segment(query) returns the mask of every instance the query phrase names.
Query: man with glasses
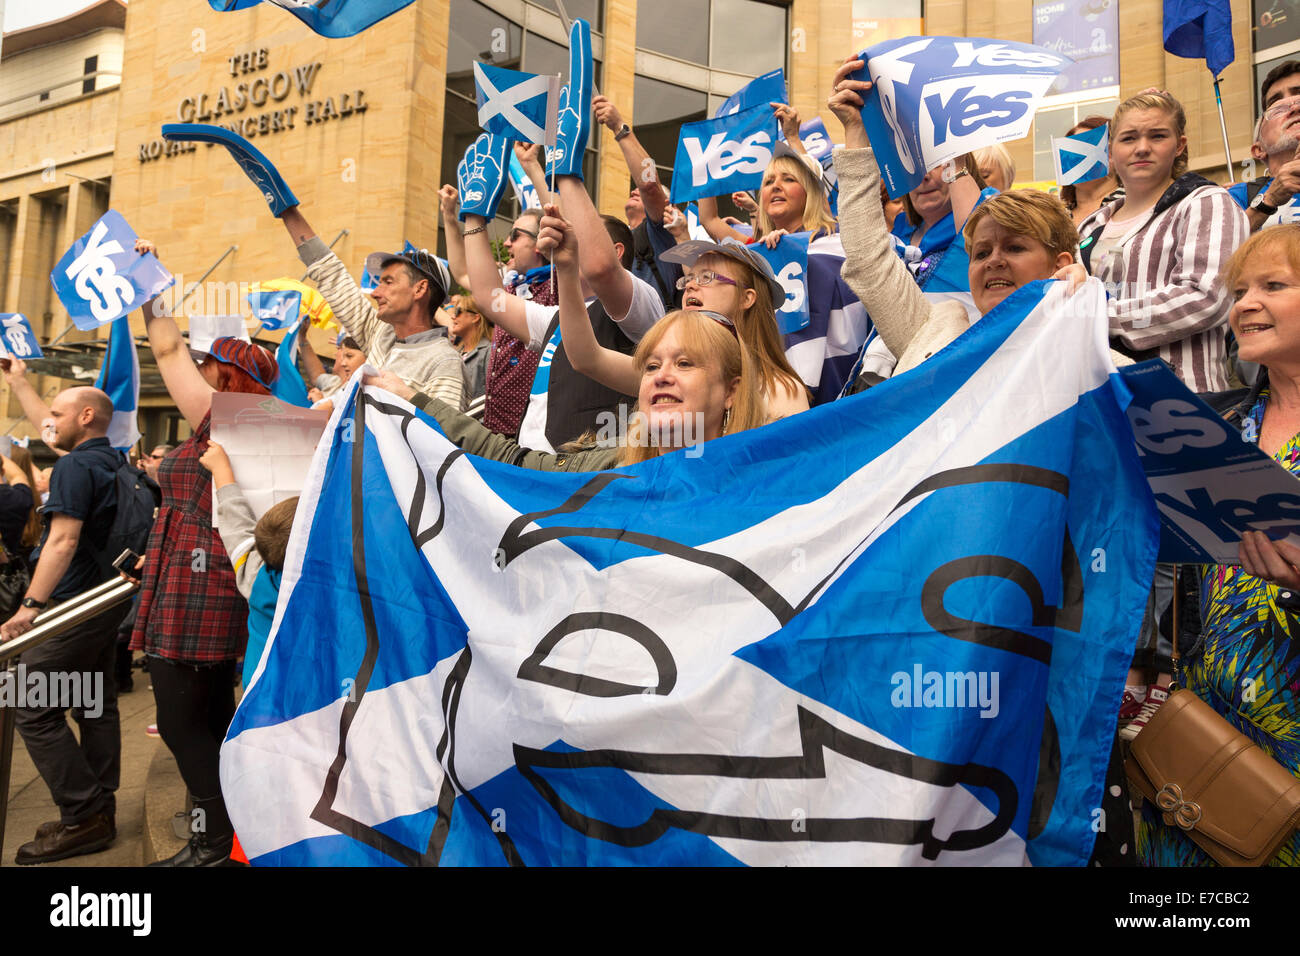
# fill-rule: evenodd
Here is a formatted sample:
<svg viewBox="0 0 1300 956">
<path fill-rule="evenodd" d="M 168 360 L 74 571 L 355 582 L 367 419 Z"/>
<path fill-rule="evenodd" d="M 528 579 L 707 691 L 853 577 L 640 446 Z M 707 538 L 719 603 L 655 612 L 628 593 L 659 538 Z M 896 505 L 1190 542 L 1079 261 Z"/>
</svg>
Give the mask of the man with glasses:
<svg viewBox="0 0 1300 956">
<path fill-rule="evenodd" d="M 1257 124 L 1255 140 L 1251 148 L 1252 157 L 1267 165 L 1268 174 L 1251 182 L 1236 184 L 1228 188 L 1235 201 L 1246 211 L 1252 232 L 1267 226 L 1300 221 L 1300 130 L 1300 61 L 1287 60 L 1268 72 L 1260 88 L 1264 111 Z"/>
<path fill-rule="evenodd" d="M 158 481 L 158 470 L 162 461 L 175 446 L 169 444 L 159 444 L 150 453 L 142 457 L 141 464 L 147 475 L 156 482 Z"/>
</svg>

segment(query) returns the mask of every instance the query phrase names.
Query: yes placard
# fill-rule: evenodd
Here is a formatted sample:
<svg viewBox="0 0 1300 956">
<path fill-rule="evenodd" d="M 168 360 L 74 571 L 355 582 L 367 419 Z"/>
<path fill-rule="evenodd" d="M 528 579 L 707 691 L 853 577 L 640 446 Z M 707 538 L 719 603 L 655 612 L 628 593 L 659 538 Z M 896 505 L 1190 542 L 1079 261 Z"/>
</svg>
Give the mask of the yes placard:
<svg viewBox="0 0 1300 956">
<path fill-rule="evenodd" d="M 761 186 L 764 171 L 771 160 L 777 136 L 778 125 L 771 107 L 766 104 L 716 119 L 682 124 L 676 157 L 670 198 L 673 203 L 728 194 Z"/>
<path fill-rule="evenodd" d="M 89 331 L 109 323 L 139 307 L 159 293 L 173 285 L 175 280 L 150 252 L 140 256 L 134 250 L 136 235 L 121 215 L 114 210 L 110 210 L 64 254 L 50 275 L 55 291 L 78 329 Z"/>
</svg>

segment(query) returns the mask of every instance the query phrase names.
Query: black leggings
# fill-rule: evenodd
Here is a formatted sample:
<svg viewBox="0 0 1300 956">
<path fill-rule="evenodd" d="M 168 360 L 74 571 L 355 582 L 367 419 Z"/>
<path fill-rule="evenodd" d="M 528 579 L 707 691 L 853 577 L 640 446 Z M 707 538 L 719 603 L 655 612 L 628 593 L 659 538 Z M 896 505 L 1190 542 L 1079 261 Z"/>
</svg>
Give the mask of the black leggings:
<svg viewBox="0 0 1300 956">
<path fill-rule="evenodd" d="M 197 804 L 205 810 L 207 831 L 214 837 L 227 836 L 231 828 L 221 796 L 219 773 L 219 749 L 235 711 L 234 682 L 235 661 L 228 661 L 198 667 L 151 656 L 149 660 L 149 675 L 154 688 L 159 735 L 175 757 L 182 777 Z"/>
</svg>

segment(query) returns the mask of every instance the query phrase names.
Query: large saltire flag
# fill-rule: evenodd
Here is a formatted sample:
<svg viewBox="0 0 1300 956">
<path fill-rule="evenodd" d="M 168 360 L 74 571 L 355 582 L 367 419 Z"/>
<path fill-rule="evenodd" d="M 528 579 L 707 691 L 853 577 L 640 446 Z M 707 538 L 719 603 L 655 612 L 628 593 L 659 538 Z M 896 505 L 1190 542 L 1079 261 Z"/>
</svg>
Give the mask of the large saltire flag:
<svg viewBox="0 0 1300 956">
<path fill-rule="evenodd" d="M 140 374 L 136 345 L 131 330 L 129 316 L 124 316 L 111 323 L 105 359 L 94 386 L 105 392 L 112 401 L 114 410 L 107 436 L 114 448 L 125 451 L 131 448 L 141 437 L 137 422 L 140 387 Z"/>
<path fill-rule="evenodd" d="M 272 4 L 287 10 L 318 34 L 330 38 L 350 37 L 368 28 L 383 19 L 409 5 L 414 0 L 266 0 Z M 210 7 L 219 12 L 247 9 L 257 5 L 262 0 L 208 0 Z"/>
<path fill-rule="evenodd" d="M 270 642 L 230 728 L 221 756 L 222 789 L 242 845 L 253 864 L 1021 864 L 1083 864 L 1091 851 L 1116 714 L 1152 575 L 1158 526 L 1107 351 L 1105 292 L 1095 280 L 1067 302 L 1062 283 L 1028 284 L 926 364 L 853 398 L 636 466 L 598 473 L 542 473 L 472 457 L 452 446 L 422 411 L 355 378 L 324 433 L 299 505 Z"/>
</svg>

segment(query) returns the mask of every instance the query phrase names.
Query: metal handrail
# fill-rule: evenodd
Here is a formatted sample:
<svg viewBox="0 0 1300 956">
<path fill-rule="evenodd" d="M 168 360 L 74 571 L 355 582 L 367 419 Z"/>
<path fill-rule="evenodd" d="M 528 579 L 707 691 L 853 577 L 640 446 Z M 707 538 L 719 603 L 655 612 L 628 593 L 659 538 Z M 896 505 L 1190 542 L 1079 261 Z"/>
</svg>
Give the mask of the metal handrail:
<svg viewBox="0 0 1300 956">
<path fill-rule="evenodd" d="M 133 578 L 122 576 L 100 584 L 36 616 L 32 629 L 15 639 L 0 645 L 0 670 L 8 679 L 17 680 L 16 663 L 19 655 L 128 600 L 139 590 L 140 582 Z M 0 846 L 3 846 L 7 817 L 7 807 L 16 721 L 15 707 L 0 706 Z M 133 567 L 140 557 L 127 549 L 112 565 L 120 571 L 125 567 Z"/>
</svg>

